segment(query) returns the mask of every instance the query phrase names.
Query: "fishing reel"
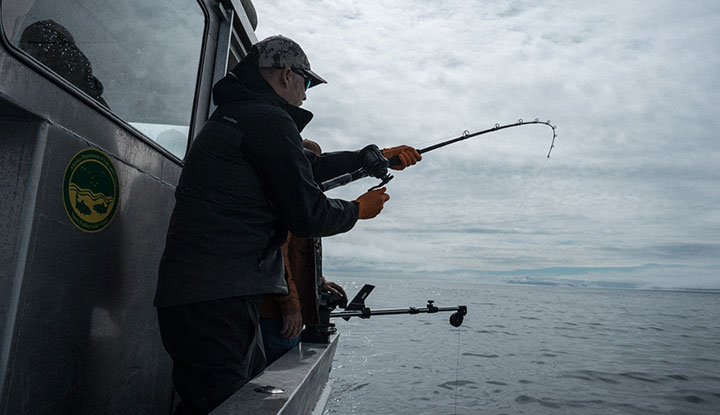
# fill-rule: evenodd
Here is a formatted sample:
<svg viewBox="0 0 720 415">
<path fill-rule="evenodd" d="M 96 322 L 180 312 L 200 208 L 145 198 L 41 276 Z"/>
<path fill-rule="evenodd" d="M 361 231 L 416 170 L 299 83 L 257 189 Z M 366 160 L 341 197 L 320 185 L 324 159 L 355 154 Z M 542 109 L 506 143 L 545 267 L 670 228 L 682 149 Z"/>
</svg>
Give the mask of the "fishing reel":
<svg viewBox="0 0 720 415">
<path fill-rule="evenodd" d="M 376 178 L 381 179 L 381 183 L 372 187 L 367 191 L 371 191 L 382 187 L 395 177 L 388 173 L 388 169 L 391 163 L 384 156 L 381 150 L 375 144 L 371 144 L 362 149 L 360 153 L 362 165 L 368 175 Z"/>
<path fill-rule="evenodd" d="M 344 174 L 333 179 L 320 183 L 320 187 L 322 191 L 326 191 L 344 185 L 361 178 L 369 176 L 381 179 L 381 183 L 375 186 L 371 187 L 368 191 L 377 189 L 383 186 L 395 177 L 388 173 L 390 162 L 384 156 L 382 152 L 377 145 L 371 144 L 360 150 L 361 167 L 353 172 Z"/>
</svg>

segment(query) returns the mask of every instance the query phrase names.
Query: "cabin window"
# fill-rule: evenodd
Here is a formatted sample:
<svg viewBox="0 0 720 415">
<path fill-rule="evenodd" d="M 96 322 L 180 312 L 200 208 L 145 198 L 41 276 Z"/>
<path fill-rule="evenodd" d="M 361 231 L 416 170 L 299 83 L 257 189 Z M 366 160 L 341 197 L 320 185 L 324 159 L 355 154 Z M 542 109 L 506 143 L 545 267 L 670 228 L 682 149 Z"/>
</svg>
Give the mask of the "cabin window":
<svg viewBox="0 0 720 415">
<path fill-rule="evenodd" d="M 206 21 L 205 15 L 197 0 L 2 0 L 2 21 L 6 36 L 12 43 L 64 79 L 177 156 L 183 158 L 186 151 Z"/>
</svg>

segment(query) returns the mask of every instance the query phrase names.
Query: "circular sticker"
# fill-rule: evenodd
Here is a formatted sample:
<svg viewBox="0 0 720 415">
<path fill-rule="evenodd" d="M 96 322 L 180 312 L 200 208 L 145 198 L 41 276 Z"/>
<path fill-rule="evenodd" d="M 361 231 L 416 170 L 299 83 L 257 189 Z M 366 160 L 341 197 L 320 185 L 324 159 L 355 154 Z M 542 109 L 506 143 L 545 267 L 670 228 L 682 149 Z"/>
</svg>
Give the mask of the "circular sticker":
<svg viewBox="0 0 720 415">
<path fill-rule="evenodd" d="M 69 163 L 65 172 L 63 184 L 63 196 L 65 209 L 70 219 L 76 227 L 85 232 L 97 232 L 103 230 L 112 220 L 118 207 L 119 185 L 116 171 L 110 159 L 102 152 L 96 149 L 88 149 L 78 152 Z"/>
</svg>

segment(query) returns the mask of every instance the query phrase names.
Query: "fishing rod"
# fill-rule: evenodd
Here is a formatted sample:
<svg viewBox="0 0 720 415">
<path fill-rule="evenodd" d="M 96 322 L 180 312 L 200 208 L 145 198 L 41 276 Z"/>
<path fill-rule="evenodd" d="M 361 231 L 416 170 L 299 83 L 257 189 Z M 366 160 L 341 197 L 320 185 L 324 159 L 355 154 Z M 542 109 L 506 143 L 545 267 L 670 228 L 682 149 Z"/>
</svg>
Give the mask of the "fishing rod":
<svg viewBox="0 0 720 415">
<path fill-rule="evenodd" d="M 369 167 L 362 167 L 354 171 L 323 182 L 320 185 L 321 190 L 326 191 L 341 186 L 345 185 L 358 179 L 372 175 L 374 177 L 381 179 L 381 183 L 369 189 L 372 190 L 382 187 L 395 177 L 386 172 L 388 167 L 401 164 L 399 157 L 397 155 L 390 158 L 389 160 L 384 158 L 381 152 L 379 158 L 370 163 Z M 553 148 L 556 136 L 556 126 L 552 125 L 550 121 L 541 121 L 537 118 L 532 121 L 526 122 L 520 119 L 515 123 L 503 125 L 496 124 L 491 128 L 472 133 L 466 129 L 461 136 L 421 149 L 416 150 L 421 154 L 429 152 L 442 147 L 474 137 L 506 129 L 524 125 L 541 124 L 549 126 L 553 130 L 553 135 L 550 147 L 546 157 L 549 158 Z M 372 174 L 367 171 L 371 170 Z"/>
</svg>

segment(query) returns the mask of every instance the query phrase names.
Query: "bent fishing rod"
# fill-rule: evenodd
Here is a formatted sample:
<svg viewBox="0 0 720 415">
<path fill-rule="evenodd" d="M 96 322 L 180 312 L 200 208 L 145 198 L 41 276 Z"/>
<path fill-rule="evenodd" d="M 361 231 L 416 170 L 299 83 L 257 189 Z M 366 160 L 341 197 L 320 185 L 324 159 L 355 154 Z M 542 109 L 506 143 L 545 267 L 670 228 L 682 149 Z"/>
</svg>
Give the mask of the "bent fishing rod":
<svg viewBox="0 0 720 415">
<path fill-rule="evenodd" d="M 371 176 L 381 179 L 381 183 L 369 189 L 369 191 L 382 187 L 395 177 L 386 172 L 388 167 L 401 164 L 398 156 L 394 156 L 387 160 L 378 149 L 374 154 L 375 158 L 366 163 L 366 165 L 354 171 L 323 182 L 319 185 L 322 191 L 326 191 L 349 183 L 364 177 Z M 524 125 L 541 124 L 549 126 L 553 130 L 553 135 L 550 147 L 546 157 L 549 158 L 553 148 L 556 136 L 556 126 L 552 125 L 550 121 L 540 121 L 537 117 L 535 120 L 527 122 L 520 119 L 515 123 L 503 125 L 497 124 L 491 128 L 472 133 L 466 129 L 461 136 L 421 149 L 416 150 L 421 154 L 429 152 L 445 146 L 472 138 L 478 136 L 506 129 Z"/>
</svg>

